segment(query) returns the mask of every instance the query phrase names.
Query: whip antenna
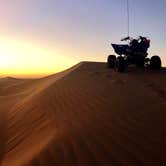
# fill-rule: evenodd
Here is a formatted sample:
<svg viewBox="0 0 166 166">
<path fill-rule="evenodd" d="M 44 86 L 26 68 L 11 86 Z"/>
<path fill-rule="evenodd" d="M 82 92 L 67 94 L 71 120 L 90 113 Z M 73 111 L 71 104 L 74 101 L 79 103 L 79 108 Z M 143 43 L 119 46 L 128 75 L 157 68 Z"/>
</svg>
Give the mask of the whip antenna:
<svg viewBox="0 0 166 166">
<path fill-rule="evenodd" d="M 129 4 L 129 0 L 127 0 L 127 35 L 130 36 L 130 15 Z"/>
</svg>

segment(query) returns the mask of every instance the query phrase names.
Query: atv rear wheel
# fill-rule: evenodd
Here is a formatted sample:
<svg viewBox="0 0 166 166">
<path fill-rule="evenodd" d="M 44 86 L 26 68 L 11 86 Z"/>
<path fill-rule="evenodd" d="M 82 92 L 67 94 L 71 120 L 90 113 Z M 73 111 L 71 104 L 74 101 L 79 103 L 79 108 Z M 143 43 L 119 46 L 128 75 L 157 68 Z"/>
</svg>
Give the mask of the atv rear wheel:
<svg viewBox="0 0 166 166">
<path fill-rule="evenodd" d="M 116 63 L 116 56 L 114 55 L 109 55 L 107 61 L 108 67 L 110 68 L 114 68 Z"/>
<path fill-rule="evenodd" d="M 120 56 L 118 57 L 117 58 L 116 63 L 117 71 L 120 72 L 124 72 L 126 67 L 126 63 L 124 57 Z"/>
<path fill-rule="evenodd" d="M 156 56 L 152 56 L 150 60 L 150 67 L 153 69 L 161 69 L 161 60 L 159 56 L 155 55 Z"/>
</svg>

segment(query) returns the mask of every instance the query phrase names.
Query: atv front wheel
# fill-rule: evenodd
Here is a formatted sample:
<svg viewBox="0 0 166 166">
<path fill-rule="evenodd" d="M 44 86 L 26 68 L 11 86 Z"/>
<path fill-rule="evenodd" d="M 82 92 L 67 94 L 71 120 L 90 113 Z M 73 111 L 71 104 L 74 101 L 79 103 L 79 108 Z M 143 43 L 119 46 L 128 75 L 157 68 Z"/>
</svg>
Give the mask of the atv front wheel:
<svg viewBox="0 0 166 166">
<path fill-rule="evenodd" d="M 153 69 L 160 69 L 161 67 L 161 60 L 159 56 L 155 55 L 156 56 L 152 56 L 150 60 L 150 67 Z"/>
<path fill-rule="evenodd" d="M 110 68 L 114 68 L 116 63 L 116 56 L 114 55 L 109 55 L 107 61 L 108 67 Z"/>
<path fill-rule="evenodd" d="M 120 56 L 118 57 L 117 58 L 116 63 L 117 71 L 120 72 L 124 72 L 126 67 L 126 63 L 124 57 Z"/>
</svg>

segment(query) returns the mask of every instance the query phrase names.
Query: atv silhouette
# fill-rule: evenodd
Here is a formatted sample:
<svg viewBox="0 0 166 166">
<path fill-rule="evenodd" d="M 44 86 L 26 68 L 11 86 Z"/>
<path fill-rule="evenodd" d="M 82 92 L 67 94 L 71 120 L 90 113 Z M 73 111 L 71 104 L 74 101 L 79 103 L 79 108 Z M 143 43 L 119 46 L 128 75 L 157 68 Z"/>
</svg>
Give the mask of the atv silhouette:
<svg viewBox="0 0 166 166">
<path fill-rule="evenodd" d="M 121 41 L 129 41 L 129 44 L 111 44 L 114 49 L 114 51 L 118 54 L 117 58 L 115 55 L 109 55 L 107 61 L 108 67 L 111 68 L 115 68 L 120 72 L 124 72 L 128 65 L 134 64 L 135 65 L 139 67 L 143 67 L 148 66 L 152 69 L 160 69 L 161 67 L 161 61 L 160 57 L 156 55 L 151 57 L 151 59 L 147 57 L 148 55 L 147 51 L 150 46 L 150 41 L 149 39 L 145 37 L 140 36 L 136 39 L 134 39 L 130 37 L 123 38 Z"/>
</svg>

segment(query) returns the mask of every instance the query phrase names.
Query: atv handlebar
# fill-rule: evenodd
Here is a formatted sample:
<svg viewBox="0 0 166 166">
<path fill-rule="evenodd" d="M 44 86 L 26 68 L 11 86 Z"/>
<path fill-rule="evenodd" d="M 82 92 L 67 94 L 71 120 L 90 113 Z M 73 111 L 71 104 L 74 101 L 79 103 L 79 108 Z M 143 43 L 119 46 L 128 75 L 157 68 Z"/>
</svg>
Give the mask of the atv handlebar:
<svg viewBox="0 0 166 166">
<path fill-rule="evenodd" d="M 132 37 L 128 36 L 129 37 L 122 38 L 121 41 L 128 41 L 126 40 L 132 41 L 134 39 Z M 140 41 L 138 40 L 143 40 L 147 39 L 147 37 L 139 36 L 139 37 L 134 40 Z"/>
<path fill-rule="evenodd" d="M 129 37 L 122 38 L 121 41 L 125 41 L 130 40 L 132 39 L 128 36 Z"/>
</svg>

